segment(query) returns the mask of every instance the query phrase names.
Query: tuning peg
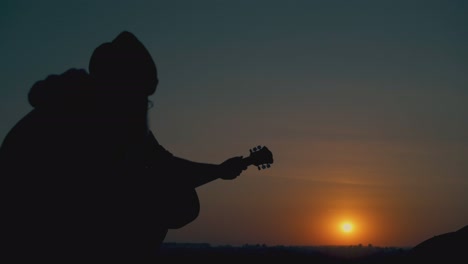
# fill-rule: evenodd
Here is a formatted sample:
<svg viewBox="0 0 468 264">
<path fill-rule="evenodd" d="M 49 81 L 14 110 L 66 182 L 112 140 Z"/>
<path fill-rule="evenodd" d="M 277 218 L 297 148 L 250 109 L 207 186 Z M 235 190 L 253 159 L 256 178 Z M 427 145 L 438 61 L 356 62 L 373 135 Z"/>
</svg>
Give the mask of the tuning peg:
<svg viewBox="0 0 468 264">
<path fill-rule="evenodd" d="M 272 167 L 271 166 L 268 162 L 267 167 L 268 168 Z"/>
<path fill-rule="evenodd" d="M 253 153 L 253 150 L 251 149 L 249 149 L 250 153 Z"/>
<path fill-rule="evenodd" d="M 257 150 L 260 150 L 262 148 L 259 144 L 257 147 Z"/>
<path fill-rule="evenodd" d="M 267 166 L 263 164 L 262 167 L 262 169 L 265 169 L 266 167 Z"/>
<path fill-rule="evenodd" d="M 260 169 L 261 171 L 261 167 L 259 166 L 257 166 L 259 171 Z"/>
</svg>

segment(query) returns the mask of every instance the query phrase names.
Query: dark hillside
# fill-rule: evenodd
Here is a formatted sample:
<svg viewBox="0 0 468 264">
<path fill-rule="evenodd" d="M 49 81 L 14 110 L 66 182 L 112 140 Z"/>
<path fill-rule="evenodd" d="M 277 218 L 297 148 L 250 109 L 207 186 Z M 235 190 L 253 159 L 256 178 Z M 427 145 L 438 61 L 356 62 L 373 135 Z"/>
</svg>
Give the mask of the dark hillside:
<svg viewBox="0 0 468 264">
<path fill-rule="evenodd" d="M 435 261 L 447 263 L 468 263 L 468 225 L 456 231 L 440 234 L 426 240 L 415 246 L 410 252 L 410 257 L 416 261 L 431 261 L 431 263 Z"/>
</svg>

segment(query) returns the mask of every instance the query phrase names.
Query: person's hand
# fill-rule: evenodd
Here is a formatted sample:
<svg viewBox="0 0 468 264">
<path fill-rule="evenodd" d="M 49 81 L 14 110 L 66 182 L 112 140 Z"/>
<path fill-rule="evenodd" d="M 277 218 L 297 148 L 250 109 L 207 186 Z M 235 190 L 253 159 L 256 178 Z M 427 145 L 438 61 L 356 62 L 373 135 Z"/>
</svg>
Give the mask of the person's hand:
<svg viewBox="0 0 468 264">
<path fill-rule="evenodd" d="M 243 156 L 238 156 L 236 157 L 230 158 L 225 161 L 219 165 L 220 167 L 221 172 L 220 178 L 222 179 L 229 180 L 234 179 L 242 173 L 242 171 L 246 170 L 247 166 L 244 160 L 243 161 Z"/>
</svg>

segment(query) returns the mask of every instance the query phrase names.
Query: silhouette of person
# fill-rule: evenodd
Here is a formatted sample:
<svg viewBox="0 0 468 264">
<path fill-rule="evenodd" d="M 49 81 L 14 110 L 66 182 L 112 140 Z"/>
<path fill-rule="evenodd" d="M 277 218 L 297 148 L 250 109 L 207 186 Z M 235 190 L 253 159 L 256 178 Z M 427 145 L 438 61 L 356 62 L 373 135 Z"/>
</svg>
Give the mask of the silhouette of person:
<svg viewBox="0 0 468 264">
<path fill-rule="evenodd" d="M 200 205 L 195 188 L 217 179 L 233 180 L 248 167 L 242 156 L 231 157 L 219 164 L 201 163 L 175 156 L 160 144 L 148 126 L 148 96 L 154 94 L 158 85 L 157 67 L 147 49 L 131 32 L 123 31 L 116 38 L 97 47 L 90 58 L 89 71 L 73 68 L 59 75 L 51 75 L 33 85 L 28 94 L 28 99 L 33 108 L 7 134 L 0 149 L 2 227 L 1 232 L 1 258 L 28 259 L 154 259 L 169 229 L 181 228 L 198 217 Z"/>
</svg>

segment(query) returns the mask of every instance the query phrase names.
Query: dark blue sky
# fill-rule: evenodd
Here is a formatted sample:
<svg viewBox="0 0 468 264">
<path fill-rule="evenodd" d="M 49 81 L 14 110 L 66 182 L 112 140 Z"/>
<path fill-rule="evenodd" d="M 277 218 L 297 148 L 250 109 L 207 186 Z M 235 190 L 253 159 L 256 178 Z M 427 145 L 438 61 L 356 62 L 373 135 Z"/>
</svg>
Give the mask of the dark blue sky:
<svg viewBox="0 0 468 264">
<path fill-rule="evenodd" d="M 234 182 L 216 182 L 199 189 L 202 208 L 200 217 L 188 227 L 170 232 L 167 239 L 180 242 L 296 244 L 338 244 L 413 245 L 435 234 L 458 229 L 467 224 L 468 150 L 468 1 L 442 1 L 176 1 L 2 1 L 0 5 L 1 60 L 0 69 L 0 139 L 31 108 L 27 101 L 27 93 L 35 82 L 73 67 L 87 69 L 89 58 L 95 47 L 114 38 L 122 30 L 132 31 L 145 44 L 157 63 L 161 83 L 152 98 L 155 105 L 150 111 L 150 123 L 161 143 L 175 154 L 194 160 L 217 163 L 232 155 L 248 155 L 248 149 L 258 144 L 267 145 L 274 153 L 276 162 L 271 170 L 259 172 L 253 168 Z M 345 237 L 335 232 L 337 222 L 349 219 L 355 222 L 355 234 Z"/>
</svg>

